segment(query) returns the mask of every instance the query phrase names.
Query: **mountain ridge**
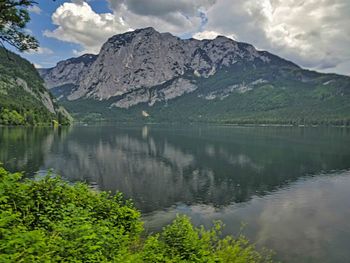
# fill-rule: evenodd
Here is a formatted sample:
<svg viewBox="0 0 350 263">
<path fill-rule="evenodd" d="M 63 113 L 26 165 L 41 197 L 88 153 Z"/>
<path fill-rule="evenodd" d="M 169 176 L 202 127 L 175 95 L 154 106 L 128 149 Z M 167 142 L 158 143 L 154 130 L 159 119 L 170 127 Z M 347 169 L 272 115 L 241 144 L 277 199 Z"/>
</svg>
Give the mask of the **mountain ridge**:
<svg viewBox="0 0 350 263">
<path fill-rule="evenodd" d="M 189 108 L 190 112 L 181 114 L 184 120 L 194 121 L 199 120 L 213 120 L 212 113 L 225 104 L 223 115 L 229 112 L 231 121 L 246 114 L 257 119 L 259 115 L 270 116 L 271 107 L 264 107 L 271 103 L 267 95 L 262 107 L 252 107 L 245 101 L 255 97 L 253 104 L 262 99 L 256 96 L 266 88 L 284 98 L 282 103 L 277 103 L 272 110 L 291 107 L 297 108 L 300 102 L 306 103 L 307 106 L 324 107 L 320 102 L 326 98 L 337 98 L 346 110 L 341 112 L 341 119 L 349 117 L 348 110 L 341 97 L 345 96 L 347 102 L 350 88 L 350 77 L 332 74 L 325 74 L 303 69 L 294 63 L 266 51 L 257 51 L 253 45 L 233 40 L 223 36 L 210 40 L 181 39 L 168 33 L 160 33 L 149 27 L 113 36 L 104 43 L 98 55 L 84 55 L 91 57 L 86 61 L 81 57 L 60 62 L 54 68 L 40 72 L 51 91 L 78 115 L 86 115 L 83 108 L 77 110 L 76 106 L 87 100 L 98 107 L 94 109 L 89 106 L 89 113 L 96 114 L 103 118 L 107 118 L 105 113 L 112 111 L 122 119 L 127 115 L 139 115 L 143 111 L 151 111 L 151 119 L 158 120 L 163 111 L 169 111 L 170 104 L 174 112 L 179 111 L 177 103 L 193 96 L 194 106 L 208 109 L 197 115 L 198 110 Z M 328 118 L 337 119 L 340 113 L 327 112 Z M 294 120 L 298 114 L 289 117 L 280 111 L 282 118 Z M 293 92 L 298 92 L 298 98 L 294 98 Z M 236 104 L 227 105 L 231 99 Z M 169 121 L 174 118 L 170 114 Z M 303 91 L 297 87 L 304 87 Z M 129 110 L 126 115 L 124 110 Z"/>
</svg>

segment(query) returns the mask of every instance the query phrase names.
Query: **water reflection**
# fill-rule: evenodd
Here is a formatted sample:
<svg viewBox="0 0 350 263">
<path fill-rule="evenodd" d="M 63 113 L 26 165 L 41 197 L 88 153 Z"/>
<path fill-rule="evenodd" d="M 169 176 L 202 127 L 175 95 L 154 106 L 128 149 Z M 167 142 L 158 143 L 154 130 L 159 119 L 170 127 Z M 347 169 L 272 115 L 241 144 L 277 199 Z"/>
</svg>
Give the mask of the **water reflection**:
<svg viewBox="0 0 350 263">
<path fill-rule="evenodd" d="M 44 161 L 44 153 L 49 149 L 53 139 L 53 135 L 50 130 L 37 128 L 30 128 L 26 129 L 17 127 L 2 127 L 0 130 L 0 161 L 4 162 L 4 166 L 11 171 L 27 171 L 31 174 L 37 171 Z"/>
<path fill-rule="evenodd" d="M 298 130 L 237 128 L 211 128 L 205 129 L 198 127 L 175 130 L 157 127 L 128 128 L 102 127 L 75 128 L 63 143 L 54 143 L 43 165 L 46 168 L 54 167 L 60 173 L 71 180 L 85 180 L 96 183 L 101 189 L 114 191 L 119 190 L 125 193 L 127 197 L 132 197 L 139 208 L 145 212 L 161 209 L 178 202 L 191 203 L 203 203 L 221 206 L 236 202 L 248 201 L 252 195 L 262 195 L 302 176 L 318 173 L 323 170 L 343 169 L 349 167 L 350 153 L 345 143 L 348 137 L 337 131 L 330 131 L 333 137 L 332 141 L 328 139 L 329 131 L 317 132 L 310 130 L 305 133 Z"/>
<path fill-rule="evenodd" d="M 350 185 L 350 171 L 333 174 L 326 174 L 316 177 L 301 179 L 285 188 L 260 198 L 256 196 L 246 203 L 242 204 L 233 204 L 220 208 L 205 204 L 195 204 L 191 205 L 179 204 L 166 210 L 153 212 L 145 216 L 146 228 L 151 232 L 156 231 L 173 220 L 177 213 L 186 214 L 190 216 L 195 224 L 210 226 L 211 221 L 219 219 L 226 223 L 224 234 L 239 233 L 243 221 L 244 223 L 244 234 L 261 246 L 266 246 L 273 249 L 277 254 L 278 259 L 284 262 L 349 262 L 350 255 L 348 248 L 350 237 L 350 205 L 349 201 L 350 195 L 349 191 Z"/>
<path fill-rule="evenodd" d="M 340 174 L 334 171 L 346 170 L 350 169 L 350 133 L 348 129 L 312 128 L 194 127 L 164 127 L 160 126 L 128 127 L 103 127 L 79 127 L 54 129 L 36 128 L 8 128 L 0 127 L 0 159 L 9 170 L 26 170 L 29 177 L 37 171 L 44 171 L 52 168 L 58 173 L 70 181 L 86 181 L 102 190 L 121 191 L 134 200 L 136 206 L 145 213 L 146 226 L 148 230 L 155 231 L 172 220 L 176 213 L 188 213 L 197 224 L 208 224 L 214 219 L 221 219 L 227 224 L 226 233 L 237 233 L 242 222 L 249 223 L 244 232 L 260 244 L 275 249 L 280 257 L 288 262 L 345 262 L 350 255 L 345 246 L 350 241 L 349 200 L 350 175 L 348 171 Z"/>
<path fill-rule="evenodd" d="M 128 197 L 133 198 L 137 206 L 145 213 L 169 207 L 178 202 L 190 204 L 196 203 L 211 204 L 216 208 L 234 203 L 246 202 L 254 195 L 262 196 L 304 176 L 317 174 L 323 171 L 346 169 L 350 167 L 350 140 L 349 131 L 345 129 L 307 129 L 285 128 L 248 128 L 226 127 L 175 127 L 146 126 L 142 127 L 75 127 L 71 130 L 63 129 L 54 130 L 48 129 L 0 128 L 0 159 L 11 169 L 34 171 L 52 168 L 70 181 L 83 180 L 96 185 L 101 189 L 114 191 L 120 190 Z"/>
</svg>

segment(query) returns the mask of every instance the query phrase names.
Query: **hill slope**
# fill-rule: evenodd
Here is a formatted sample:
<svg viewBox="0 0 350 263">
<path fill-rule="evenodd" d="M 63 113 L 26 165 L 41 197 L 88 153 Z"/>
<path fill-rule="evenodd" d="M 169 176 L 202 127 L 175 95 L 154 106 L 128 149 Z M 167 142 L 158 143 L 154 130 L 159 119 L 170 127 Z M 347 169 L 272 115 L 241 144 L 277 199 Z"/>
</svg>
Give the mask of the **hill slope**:
<svg viewBox="0 0 350 263">
<path fill-rule="evenodd" d="M 221 36 L 213 40 L 180 39 L 168 33 L 160 33 L 151 28 L 146 28 L 114 36 L 105 43 L 97 56 L 89 55 L 61 62 L 54 68 L 40 71 L 44 79 L 50 85 L 52 93 L 60 99 L 64 105 L 80 118 L 100 119 L 110 119 L 123 121 L 147 119 L 149 121 L 195 121 L 233 123 L 289 123 L 293 124 L 316 123 L 348 124 L 350 119 L 350 77 L 331 74 L 323 74 L 303 69 L 293 63 L 265 51 L 258 51 L 252 45 L 235 41 Z"/>
<path fill-rule="evenodd" d="M 46 89 L 43 81 L 34 67 L 30 62 L 13 53 L 2 48 L 0 48 L 0 124 L 7 125 L 22 125 L 27 124 L 31 125 L 42 124 L 51 124 L 55 119 L 62 124 L 67 124 L 69 121 L 69 115 L 63 107 L 59 107 L 51 95 Z"/>
</svg>

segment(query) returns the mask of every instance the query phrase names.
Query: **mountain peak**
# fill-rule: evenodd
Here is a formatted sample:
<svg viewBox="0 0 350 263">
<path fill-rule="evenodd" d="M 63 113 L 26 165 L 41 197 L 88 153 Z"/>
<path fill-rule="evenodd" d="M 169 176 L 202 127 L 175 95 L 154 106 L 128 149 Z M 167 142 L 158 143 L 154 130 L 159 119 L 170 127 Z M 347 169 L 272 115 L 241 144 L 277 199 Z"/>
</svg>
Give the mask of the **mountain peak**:
<svg viewBox="0 0 350 263">
<path fill-rule="evenodd" d="M 277 110 L 288 107 L 293 104 L 296 108 L 304 102 L 316 104 L 329 97 L 344 96 L 349 92 L 345 87 L 350 80 L 337 81 L 334 76 L 324 76 L 320 74 L 305 71 L 293 63 L 265 51 L 260 51 L 250 44 L 236 41 L 224 36 L 218 36 L 214 39 L 199 40 L 193 39 L 181 39 L 169 33 L 160 33 L 151 27 L 147 27 L 113 36 L 104 44 L 97 56 L 87 55 L 59 64 L 53 69 L 41 71 L 47 85 L 58 98 L 74 103 L 73 101 L 91 99 L 105 102 L 109 109 L 117 108 L 130 109 L 137 105 L 134 109 L 146 108 L 153 118 L 169 108 L 174 110 L 167 118 L 175 118 L 173 113 L 179 111 L 183 108 L 187 110 L 193 107 L 183 107 L 182 102 L 190 101 L 194 103 L 194 108 L 204 110 L 203 114 L 210 116 L 212 112 L 218 114 L 218 108 L 225 110 L 221 112 L 226 119 L 226 109 L 234 118 L 234 113 L 244 114 L 247 109 L 253 114 L 263 111 Z M 199 111 L 190 117 L 195 120 L 204 116 Z M 302 96 L 304 91 L 309 93 L 309 97 L 306 101 Z M 294 92 L 299 92 L 300 97 L 294 99 Z M 309 87 L 300 93 L 301 87 Z M 219 117 L 214 114 L 212 118 Z M 263 99 L 258 98 L 263 94 Z M 184 116 L 188 113 L 183 112 Z"/>
<path fill-rule="evenodd" d="M 218 35 L 218 37 L 217 35 L 215 39 L 225 39 L 229 40 L 234 41 L 234 40 L 223 35 Z"/>
<path fill-rule="evenodd" d="M 152 27 L 146 27 L 144 28 L 140 28 L 135 30 L 134 32 L 137 33 L 141 32 L 156 33 L 160 33 Z"/>
<path fill-rule="evenodd" d="M 193 74 L 193 78 L 208 78 L 220 72 L 235 67 L 237 71 L 246 68 L 263 67 L 268 66 L 272 60 L 280 65 L 292 66 L 285 61 L 273 56 L 267 52 L 263 53 L 258 51 L 251 45 L 235 41 L 224 36 L 219 36 L 211 40 L 181 39 L 169 33 L 160 33 L 152 27 L 145 27 L 113 36 L 104 44 L 98 56 L 86 55 L 60 64 L 43 77 L 50 88 L 71 83 L 76 86 L 67 99 L 73 100 L 81 98 L 91 98 L 104 100 L 115 97 L 124 97 L 128 94 L 133 94 L 141 89 L 149 90 L 169 82 L 171 89 L 162 95 L 161 94 L 152 101 L 147 98 L 141 98 L 152 104 L 156 101 L 173 98 L 184 92 L 192 91 L 197 86 L 188 80 L 184 80 L 188 74 Z M 117 105 L 124 107 L 130 107 L 130 102 L 126 99 Z"/>
<path fill-rule="evenodd" d="M 237 43 L 237 41 L 231 38 L 227 37 L 223 35 L 219 35 L 214 39 L 211 41 L 218 42 L 230 42 Z"/>
<path fill-rule="evenodd" d="M 123 45 L 124 45 L 133 41 L 133 39 L 137 36 L 152 36 L 158 34 L 160 35 L 161 34 L 152 27 L 145 27 L 147 28 L 143 28 L 137 29 L 133 31 L 128 31 L 124 33 L 118 34 L 115 35 L 109 38 L 105 44 L 110 44 L 118 46 Z"/>
</svg>

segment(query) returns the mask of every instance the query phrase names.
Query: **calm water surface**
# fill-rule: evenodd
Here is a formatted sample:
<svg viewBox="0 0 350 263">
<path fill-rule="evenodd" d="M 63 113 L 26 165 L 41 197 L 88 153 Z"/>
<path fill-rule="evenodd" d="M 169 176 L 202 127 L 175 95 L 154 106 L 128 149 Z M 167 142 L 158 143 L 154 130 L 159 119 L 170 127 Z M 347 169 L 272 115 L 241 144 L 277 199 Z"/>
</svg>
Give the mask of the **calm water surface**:
<svg viewBox="0 0 350 263">
<path fill-rule="evenodd" d="M 145 228 L 153 233 L 173 220 L 177 213 L 190 215 L 194 223 L 210 226 L 212 221 L 219 219 L 226 223 L 225 234 L 238 234 L 243 225 L 243 233 L 258 245 L 267 247 L 276 251 L 278 259 L 284 262 L 350 262 L 350 130 L 338 128 L 237 127 L 191 126 L 184 127 L 174 126 L 96 126 L 63 128 L 57 130 L 41 128 L 0 128 L 0 159 L 7 169 L 27 171 L 27 176 L 32 176 L 36 173 L 44 173 L 50 168 L 70 181 L 85 181 L 102 190 L 121 191 L 134 200 L 135 204 L 144 214 Z"/>
</svg>

